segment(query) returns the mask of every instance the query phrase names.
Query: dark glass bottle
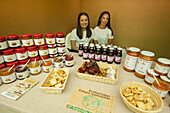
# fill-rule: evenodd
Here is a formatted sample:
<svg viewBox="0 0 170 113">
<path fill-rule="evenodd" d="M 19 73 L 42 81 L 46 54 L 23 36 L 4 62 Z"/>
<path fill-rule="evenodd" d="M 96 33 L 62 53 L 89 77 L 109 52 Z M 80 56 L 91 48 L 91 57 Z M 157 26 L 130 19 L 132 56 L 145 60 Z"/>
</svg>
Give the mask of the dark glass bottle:
<svg viewBox="0 0 170 113">
<path fill-rule="evenodd" d="M 83 55 L 83 42 L 80 42 L 79 45 L 79 56 L 82 57 Z"/>
<path fill-rule="evenodd" d="M 95 60 L 98 61 L 102 60 L 101 59 L 101 46 L 97 45 L 99 46 L 96 46 L 96 47 Z"/>
<path fill-rule="evenodd" d="M 104 49 L 102 49 L 102 53 L 101 60 L 104 62 L 108 61 L 107 60 L 107 47 L 105 46 L 101 47 Z"/>
<path fill-rule="evenodd" d="M 89 59 L 94 59 L 95 55 L 94 50 L 95 52 L 94 45 L 93 43 L 90 44 L 89 55 Z"/>
<path fill-rule="evenodd" d="M 122 55 L 122 48 L 118 48 L 118 50 L 115 58 L 115 62 L 116 64 L 120 64 L 121 63 Z"/>
<path fill-rule="evenodd" d="M 112 47 L 110 47 L 108 51 L 107 62 L 111 64 L 112 62 L 113 64 L 114 58 L 114 48 Z"/>
<path fill-rule="evenodd" d="M 83 55 L 83 59 L 88 59 L 89 58 L 89 54 L 88 43 L 86 43 L 85 45 L 84 43 Z"/>
<path fill-rule="evenodd" d="M 113 46 L 114 50 L 113 49 L 114 53 L 114 60 L 115 62 L 115 58 L 117 54 L 117 46 L 115 45 Z"/>
</svg>

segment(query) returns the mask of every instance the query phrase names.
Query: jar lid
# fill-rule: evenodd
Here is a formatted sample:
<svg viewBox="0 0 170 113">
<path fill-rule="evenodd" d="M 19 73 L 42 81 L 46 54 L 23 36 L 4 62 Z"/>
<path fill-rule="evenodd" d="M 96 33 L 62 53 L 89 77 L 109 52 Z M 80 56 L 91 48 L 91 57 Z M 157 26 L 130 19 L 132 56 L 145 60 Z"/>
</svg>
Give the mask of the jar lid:
<svg viewBox="0 0 170 113">
<path fill-rule="evenodd" d="M 65 53 L 57 54 L 60 56 L 66 56 L 66 51 Z"/>
<path fill-rule="evenodd" d="M 128 50 L 134 52 L 140 52 L 140 49 L 135 47 L 129 47 Z"/>
<path fill-rule="evenodd" d="M 43 59 L 48 59 L 50 57 L 47 55 L 45 56 L 40 56 L 41 61 Z"/>
<path fill-rule="evenodd" d="M 158 77 L 160 75 L 156 73 L 155 74 L 154 69 L 148 69 L 147 72 L 152 75 L 154 75 Z"/>
<path fill-rule="evenodd" d="M 103 47 L 106 45 L 104 44 L 100 45 Z"/>
<path fill-rule="evenodd" d="M 38 46 L 38 48 L 45 48 L 46 50 L 47 46 L 46 44 L 44 45 Z"/>
<path fill-rule="evenodd" d="M 118 50 L 121 51 L 123 49 L 119 47 L 118 46 Z"/>
<path fill-rule="evenodd" d="M 14 50 L 15 49 L 10 49 L 6 50 L 2 51 L 2 52 L 4 55 L 9 54 L 13 54 Z"/>
<path fill-rule="evenodd" d="M 19 60 L 20 65 L 21 64 L 25 64 L 29 59 L 30 58 L 23 60 Z"/>
<path fill-rule="evenodd" d="M 17 35 L 9 35 L 8 34 L 7 39 L 19 39 L 19 36 Z"/>
<path fill-rule="evenodd" d="M 96 48 L 101 48 L 101 46 L 100 45 L 96 45 Z"/>
<path fill-rule="evenodd" d="M 11 67 L 15 64 L 14 68 L 18 63 L 18 61 L 13 61 L 15 62 L 6 63 L 7 68 L 8 67 Z"/>
<path fill-rule="evenodd" d="M 28 50 L 31 50 L 36 48 L 35 44 L 34 46 L 27 47 Z"/>
<path fill-rule="evenodd" d="M 141 51 L 141 54 L 145 56 L 154 57 L 155 54 L 153 52 L 147 51 Z"/>
<path fill-rule="evenodd" d="M 84 46 L 88 46 L 90 44 L 86 43 L 85 42 Z"/>
<path fill-rule="evenodd" d="M 0 41 L 5 41 L 6 40 L 4 36 L 0 36 Z"/>
<path fill-rule="evenodd" d="M 19 37 L 23 38 L 32 38 L 32 35 L 30 34 L 24 34 Z"/>
<path fill-rule="evenodd" d="M 32 49 L 28 49 L 29 52 L 36 51 L 38 50 L 38 48 L 34 48 Z"/>
<path fill-rule="evenodd" d="M 170 79 L 167 78 L 169 77 L 161 75 L 160 78 L 165 81 L 169 83 L 170 83 Z"/>
<path fill-rule="evenodd" d="M 114 45 L 113 48 L 117 48 L 119 46 Z"/>
<path fill-rule="evenodd" d="M 65 44 L 57 44 L 57 46 L 61 47 L 65 46 Z"/>
<path fill-rule="evenodd" d="M 55 38 L 55 34 L 53 33 L 47 33 L 44 35 L 48 38 Z"/>
<path fill-rule="evenodd" d="M 166 58 L 158 58 L 158 61 L 161 63 L 168 65 L 170 65 L 170 60 Z"/>
<path fill-rule="evenodd" d="M 15 51 L 18 52 L 26 50 L 26 48 L 24 47 L 19 47 L 21 48 L 16 48 Z"/>
<path fill-rule="evenodd" d="M 41 33 L 36 33 L 38 34 L 33 34 L 34 38 L 43 38 L 43 34 Z"/>
<path fill-rule="evenodd" d="M 60 38 L 64 37 L 64 33 L 56 33 L 56 37 L 60 37 Z"/>
<path fill-rule="evenodd" d="M 48 47 L 52 47 L 52 48 L 56 47 L 56 44 L 52 44 L 54 45 L 47 45 Z"/>
<path fill-rule="evenodd" d="M 35 61 L 36 58 L 36 61 L 39 61 L 40 57 L 38 56 L 36 57 L 30 58 L 31 61 Z"/>
<path fill-rule="evenodd" d="M 109 50 L 114 50 L 114 48 L 112 47 L 110 47 Z"/>
<path fill-rule="evenodd" d="M 5 64 L 0 64 L 0 69 L 6 66 L 5 65 Z"/>
<path fill-rule="evenodd" d="M 110 46 L 112 45 L 107 45 L 108 48 L 112 47 Z"/>
<path fill-rule="evenodd" d="M 83 44 L 83 42 L 81 40 L 79 44 Z"/>
<path fill-rule="evenodd" d="M 107 49 L 107 46 L 103 46 L 103 48 Z"/>
</svg>

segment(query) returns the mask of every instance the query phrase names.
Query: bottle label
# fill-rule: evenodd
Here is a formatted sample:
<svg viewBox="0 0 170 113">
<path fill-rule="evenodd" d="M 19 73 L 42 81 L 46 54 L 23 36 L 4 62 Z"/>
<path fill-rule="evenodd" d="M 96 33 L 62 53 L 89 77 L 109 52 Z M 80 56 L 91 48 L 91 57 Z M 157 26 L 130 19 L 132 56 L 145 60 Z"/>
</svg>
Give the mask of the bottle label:
<svg viewBox="0 0 170 113">
<path fill-rule="evenodd" d="M 5 76 L 1 76 L 3 83 L 8 83 L 13 82 L 16 78 L 15 72 L 12 73 L 12 74 Z"/>
<path fill-rule="evenodd" d="M 79 50 L 79 55 L 83 56 L 81 55 L 83 55 L 83 50 Z"/>
<path fill-rule="evenodd" d="M 107 56 L 107 61 L 109 62 L 113 62 L 114 60 L 114 56 Z"/>
<path fill-rule="evenodd" d="M 39 50 L 39 54 L 40 56 L 44 56 L 48 55 L 48 49 L 46 50 Z"/>
<path fill-rule="evenodd" d="M 23 53 L 16 53 L 17 59 L 19 60 L 23 60 L 28 58 L 28 56 L 27 52 Z"/>
<path fill-rule="evenodd" d="M 89 58 L 89 53 L 83 53 L 83 58 L 87 58 L 85 59 Z"/>
<path fill-rule="evenodd" d="M 95 54 L 95 60 L 100 60 L 101 59 L 101 55 L 99 55 Z"/>
<path fill-rule="evenodd" d="M 58 52 L 60 53 L 64 53 L 65 51 L 65 47 L 58 47 Z"/>
<path fill-rule="evenodd" d="M 55 44 L 55 38 L 46 38 L 46 43 L 49 44 Z"/>
<path fill-rule="evenodd" d="M 116 62 L 121 62 L 121 57 L 116 56 L 115 59 Z"/>
<path fill-rule="evenodd" d="M 23 72 L 16 72 L 16 75 L 18 79 L 22 79 L 28 77 L 29 76 L 29 72 L 27 68 L 27 70 Z"/>
<path fill-rule="evenodd" d="M 34 39 L 35 45 L 44 45 L 45 43 L 44 42 L 44 38 L 40 38 L 42 39 Z"/>
<path fill-rule="evenodd" d="M 65 43 L 65 38 L 56 38 L 56 42 L 59 43 Z"/>
<path fill-rule="evenodd" d="M 23 47 L 24 46 L 30 46 L 34 45 L 33 40 L 34 39 L 28 39 L 26 40 L 22 40 Z"/>
<path fill-rule="evenodd" d="M 135 70 L 136 72 L 142 75 L 146 75 L 147 68 L 148 69 L 150 69 L 152 65 L 153 61 L 147 61 L 140 58 L 138 58 Z"/>
<path fill-rule="evenodd" d="M 63 66 L 63 62 L 54 62 L 55 69 L 56 68 L 62 68 Z"/>
<path fill-rule="evenodd" d="M 4 55 L 4 58 L 5 62 L 11 62 L 16 60 L 16 55 L 14 54 L 10 55 Z"/>
<path fill-rule="evenodd" d="M 166 67 L 162 66 L 157 63 L 156 64 L 154 69 L 159 72 L 165 74 L 167 74 L 169 70 L 169 67 Z"/>
<path fill-rule="evenodd" d="M 30 68 L 30 73 L 32 74 L 36 74 L 40 72 L 41 71 L 41 67 L 39 65 L 38 67 L 32 68 Z"/>
<path fill-rule="evenodd" d="M 8 48 L 7 42 L 5 40 L 4 42 L 0 42 L 0 50 Z"/>
<path fill-rule="evenodd" d="M 159 94 L 160 94 L 161 97 L 165 97 L 168 92 L 169 91 L 163 91 L 156 88 L 152 85 L 153 89 Z"/>
<path fill-rule="evenodd" d="M 4 62 L 3 56 L 1 54 L 0 57 L 0 64 Z"/>
<path fill-rule="evenodd" d="M 57 48 L 51 48 L 53 49 L 49 48 L 48 49 L 49 54 L 56 54 L 57 52 Z"/>
<path fill-rule="evenodd" d="M 102 54 L 101 59 L 105 61 L 106 59 L 107 61 L 107 55 L 103 55 Z"/>
<path fill-rule="evenodd" d="M 30 57 L 34 57 L 38 56 L 38 51 L 33 51 L 29 52 L 28 50 L 28 56 Z"/>
<path fill-rule="evenodd" d="M 95 54 L 89 54 L 89 59 L 94 59 Z"/>
<path fill-rule="evenodd" d="M 74 65 L 74 61 L 73 60 L 71 61 L 65 61 L 65 65 L 67 66 L 71 66 Z"/>
<path fill-rule="evenodd" d="M 155 79 L 151 77 L 146 74 L 145 79 L 145 80 L 151 84 L 155 81 Z"/>
<path fill-rule="evenodd" d="M 9 47 L 17 47 L 21 45 L 20 42 L 19 38 L 18 40 L 11 40 L 13 41 L 9 40 L 8 41 Z"/>
<path fill-rule="evenodd" d="M 52 65 L 48 66 L 41 66 L 43 67 L 43 71 L 46 72 L 50 72 L 52 68 Z"/>
<path fill-rule="evenodd" d="M 128 69 L 134 70 L 137 62 L 138 57 L 131 56 L 127 54 L 126 55 L 126 59 L 125 60 L 124 67 L 126 67 Z"/>
</svg>

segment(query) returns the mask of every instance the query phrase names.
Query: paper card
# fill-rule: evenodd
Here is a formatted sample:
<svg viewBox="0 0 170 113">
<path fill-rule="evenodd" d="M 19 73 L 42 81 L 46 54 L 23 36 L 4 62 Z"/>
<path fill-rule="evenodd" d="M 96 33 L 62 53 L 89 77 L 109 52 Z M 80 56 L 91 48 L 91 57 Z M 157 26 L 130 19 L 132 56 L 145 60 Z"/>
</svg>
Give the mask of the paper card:
<svg viewBox="0 0 170 113">
<path fill-rule="evenodd" d="M 14 86 L 10 88 L 6 91 L 2 92 L 1 95 L 5 96 L 13 100 L 16 100 L 29 90 L 35 85 L 39 82 L 38 81 L 27 78 L 25 78 L 25 79 L 21 81 L 17 84 Z"/>
<path fill-rule="evenodd" d="M 65 106 L 65 107 L 76 111 L 82 113 L 114 113 L 114 107 L 115 97 L 112 95 L 107 94 L 90 89 L 85 88 L 81 87 L 77 87 L 70 98 Z"/>
</svg>

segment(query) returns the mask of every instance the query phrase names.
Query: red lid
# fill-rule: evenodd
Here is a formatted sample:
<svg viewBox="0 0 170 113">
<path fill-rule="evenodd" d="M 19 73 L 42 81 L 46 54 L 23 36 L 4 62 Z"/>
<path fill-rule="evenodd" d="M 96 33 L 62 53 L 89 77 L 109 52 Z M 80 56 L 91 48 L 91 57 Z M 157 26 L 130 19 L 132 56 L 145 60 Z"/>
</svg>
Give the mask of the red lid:
<svg viewBox="0 0 170 113">
<path fill-rule="evenodd" d="M 8 34 L 7 39 L 19 39 L 19 36 L 17 35 L 9 35 Z"/>
<path fill-rule="evenodd" d="M 30 34 L 25 34 L 21 35 L 21 38 L 32 38 L 32 35 Z"/>
<path fill-rule="evenodd" d="M 37 49 L 39 48 L 34 48 L 32 49 L 27 50 L 30 52 L 39 50 Z"/>
<path fill-rule="evenodd" d="M 35 39 L 38 38 L 43 38 L 43 34 L 41 33 L 36 33 L 38 34 L 33 34 L 33 35 Z"/>
<path fill-rule="evenodd" d="M 0 36 L 0 41 L 5 41 L 6 40 L 4 36 Z"/>
<path fill-rule="evenodd" d="M 25 53 L 26 52 L 26 48 L 24 47 L 19 47 L 21 48 L 16 48 L 15 51 L 17 53 Z"/>
<path fill-rule="evenodd" d="M 35 44 L 34 46 L 27 47 L 28 50 L 31 50 L 36 48 Z"/>
<path fill-rule="evenodd" d="M 30 59 L 31 61 L 35 61 L 36 58 L 36 61 L 39 61 L 40 57 L 38 55 L 37 57 L 31 58 Z"/>
<path fill-rule="evenodd" d="M 30 58 L 23 60 L 19 60 L 19 64 L 26 64 L 29 59 Z M 28 64 L 29 64 L 29 63 L 28 62 Z"/>
<path fill-rule="evenodd" d="M 44 35 L 48 38 L 55 38 L 55 34 L 53 33 L 47 33 Z"/>
<path fill-rule="evenodd" d="M 48 59 L 50 57 L 47 55 L 45 56 L 40 56 L 41 60 L 44 59 Z"/>
<path fill-rule="evenodd" d="M 14 49 L 10 49 L 2 51 L 3 54 L 5 55 L 14 54 Z"/>
<path fill-rule="evenodd" d="M 8 67 L 11 67 L 15 64 L 14 68 L 18 63 L 18 61 L 13 61 L 15 62 L 6 63 L 7 68 Z"/>
<path fill-rule="evenodd" d="M 45 44 L 46 45 L 37 46 L 40 48 L 47 49 L 47 45 Z"/>
<path fill-rule="evenodd" d="M 0 69 L 5 67 L 5 64 L 0 64 Z"/>
<path fill-rule="evenodd" d="M 64 33 L 56 33 L 56 36 L 59 37 L 64 37 Z"/>
</svg>

